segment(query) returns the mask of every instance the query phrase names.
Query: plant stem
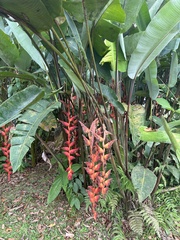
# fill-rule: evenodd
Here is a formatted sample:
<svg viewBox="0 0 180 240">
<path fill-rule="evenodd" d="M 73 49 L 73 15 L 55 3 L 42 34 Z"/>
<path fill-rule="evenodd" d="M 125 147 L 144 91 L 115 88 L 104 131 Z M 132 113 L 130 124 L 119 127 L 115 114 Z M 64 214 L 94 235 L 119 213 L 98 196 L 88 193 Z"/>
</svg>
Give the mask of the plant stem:
<svg viewBox="0 0 180 240">
<path fill-rule="evenodd" d="M 58 163 L 63 170 L 67 169 L 63 166 L 63 164 L 60 159 L 57 158 L 57 157 L 49 147 L 37 133 L 36 136 L 39 140 L 41 143 L 47 150 L 54 158 Z"/>
</svg>

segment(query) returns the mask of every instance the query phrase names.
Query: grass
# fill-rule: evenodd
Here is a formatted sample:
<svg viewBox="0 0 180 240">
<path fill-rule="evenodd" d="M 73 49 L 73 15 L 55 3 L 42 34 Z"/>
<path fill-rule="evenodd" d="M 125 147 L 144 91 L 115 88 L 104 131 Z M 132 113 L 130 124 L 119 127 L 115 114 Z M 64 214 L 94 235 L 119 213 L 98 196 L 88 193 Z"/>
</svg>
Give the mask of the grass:
<svg viewBox="0 0 180 240">
<path fill-rule="evenodd" d="M 11 181 L 8 184 L 6 174 L 1 174 L 0 180 L 1 184 L 0 195 L 0 240 L 36 240 L 36 239 L 40 240 L 59 239 L 59 240 L 70 239 L 78 240 L 89 239 L 93 240 L 97 239 L 101 240 L 106 239 L 111 239 L 110 233 L 106 230 L 106 226 L 101 221 L 97 222 L 94 221 L 90 213 L 88 214 L 83 207 L 80 211 L 76 211 L 70 208 L 63 194 L 63 193 L 53 202 L 47 206 L 47 195 L 54 178 L 53 170 L 48 171 L 48 166 L 46 164 L 42 164 L 33 169 L 27 169 L 21 173 L 15 173 L 12 177 Z"/>
<path fill-rule="evenodd" d="M 48 205 L 47 204 L 47 197 L 50 187 L 54 180 L 56 173 L 56 169 L 52 169 L 48 171 L 49 166 L 44 163 L 42 164 L 38 164 L 34 169 L 27 168 L 22 172 L 18 172 L 12 175 L 11 181 L 7 183 L 7 175 L 4 173 L 0 175 L 0 240 L 54 240 L 52 239 L 63 240 L 69 239 L 78 240 L 119 240 L 128 239 L 135 240 L 152 239 L 157 240 L 156 236 L 148 228 L 144 229 L 144 235 L 139 237 L 131 232 L 127 220 L 124 220 L 121 212 L 116 211 L 113 221 L 110 219 L 105 208 L 104 213 L 100 213 L 98 221 L 94 221 L 91 213 L 86 212 L 85 206 L 81 207 L 80 211 L 77 211 L 69 207 L 69 205 L 63 193 L 61 193 L 55 201 Z M 179 239 L 178 228 L 179 223 L 173 223 L 174 219 L 180 220 L 176 215 L 179 215 L 180 208 L 177 208 L 177 213 L 175 212 L 176 206 L 179 206 L 179 197 L 180 191 L 159 194 L 157 197 L 156 211 L 163 213 L 169 218 L 176 229 L 174 236 L 170 231 L 167 235 L 163 230 L 164 239 L 172 240 L 173 239 Z M 168 215 L 168 209 L 171 209 L 170 213 Z M 128 237 L 123 239 L 124 234 Z M 113 239 L 113 232 L 116 233 Z M 171 217 L 172 213 L 175 214 Z"/>
</svg>

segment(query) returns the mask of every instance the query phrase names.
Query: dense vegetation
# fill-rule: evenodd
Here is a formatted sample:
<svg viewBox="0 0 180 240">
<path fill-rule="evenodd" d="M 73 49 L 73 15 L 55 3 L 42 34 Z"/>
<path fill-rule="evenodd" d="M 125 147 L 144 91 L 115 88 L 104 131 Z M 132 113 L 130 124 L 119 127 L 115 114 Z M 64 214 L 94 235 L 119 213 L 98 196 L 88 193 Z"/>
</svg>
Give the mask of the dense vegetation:
<svg viewBox="0 0 180 240">
<path fill-rule="evenodd" d="M 48 205 L 63 191 L 71 207 L 79 210 L 83 202 L 91 209 L 94 219 L 98 220 L 98 213 L 102 210 L 114 217 L 114 239 L 125 239 L 126 232 L 121 219 L 126 219 L 132 232 L 127 234 L 142 239 L 142 234 L 152 234 L 161 240 L 164 232 L 178 234 L 178 201 L 180 170 L 180 87 L 178 58 L 180 54 L 179 45 L 180 0 L 163 1 L 147 0 L 106 0 L 102 1 L 94 0 L 66 0 L 18 0 L 14 1 L 6 0 L 0 0 L 0 95 L 1 159 L 2 170 L 7 171 L 9 181 L 12 173 L 29 166 L 35 166 L 38 160 L 42 159 L 50 164 L 50 168 L 57 168 L 57 176 L 50 189 L 47 199 Z M 175 191 L 173 200 L 162 192 Z M 173 214 L 168 214 L 172 210 Z"/>
</svg>

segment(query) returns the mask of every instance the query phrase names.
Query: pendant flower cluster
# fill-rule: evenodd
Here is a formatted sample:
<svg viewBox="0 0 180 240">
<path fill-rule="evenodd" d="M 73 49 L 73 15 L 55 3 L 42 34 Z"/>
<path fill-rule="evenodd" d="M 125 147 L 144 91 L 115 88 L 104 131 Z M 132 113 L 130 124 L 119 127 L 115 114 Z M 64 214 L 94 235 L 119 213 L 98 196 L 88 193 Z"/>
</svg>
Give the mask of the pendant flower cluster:
<svg viewBox="0 0 180 240">
<path fill-rule="evenodd" d="M 97 218 L 97 214 L 96 209 L 99 199 L 101 195 L 104 196 L 107 192 L 112 179 L 109 178 L 111 171 L 111 170 L 106 171 L 107 161 L 110 159 L 111 155 L 109 152 L 115 140 L 110 140 L 112 141 L 107 142 L 107 136 L 111 134 L 111 133 L 106 130 L 106 125 L 105 127 L 104 123 L 102 127 L 98 127 L 99 123 L 98 119 L 95 119 L 92 123 L 89 129 L 81 122 L 80 123 L 82 127 L 83 132 L 87 135 L 87 137 L 83 135 L 83 137 L 85 144 L 89 149 L 89 161 L 85 162 L 86 166 L 85 168 L 92 182 L 92 186 L 89 186 L 87 192 L 92 205 L 92 211 L 95 221 Z"/>
<path fill-rule="evenodd" d="M 3 165 L 2 163 L 4 171 L 7 172 L 8 176 L 8 181 L 10 181 L 10 177 L 12 173 L 12 168 L 10 160 L 10 148 L 11 146 L 9 142 L 9 134 L 11 127 L 12 126 L 5 127 L 7 126 L 3 126 L 2 129 L 1 131 L 0 129 L 0 133 L 3 139 L 1 150 L 2 150 L 3 154 L 6 158 L 5 162 Z"/>
<path fill-rule="evenodd" d="M 66 121 L 58 120 L 62 123 L 63 127 L 64 130 L 67 136 L 67 142 L 66 140 L 63 147 L 62 147 L 64 155 L 66 155 L 66 156 L 68 160 L 68 167 L 66 170 L 68 173 L 68 180 L 72 180 L 73 172 L 72 167 L 73 161 L 75 158 L 79 156 L 79 147 L 77 146 L 78 134 L 77 128 L 78 126 L 78 122 L 77 117 L 78 116 L 74 115 L 74 110 L 72 105 L 70 101 L 66 102 L 68 103 L 63 102 L 66 111 L 64 112 L 63 112 L 66 118 Z"/>
</svg>

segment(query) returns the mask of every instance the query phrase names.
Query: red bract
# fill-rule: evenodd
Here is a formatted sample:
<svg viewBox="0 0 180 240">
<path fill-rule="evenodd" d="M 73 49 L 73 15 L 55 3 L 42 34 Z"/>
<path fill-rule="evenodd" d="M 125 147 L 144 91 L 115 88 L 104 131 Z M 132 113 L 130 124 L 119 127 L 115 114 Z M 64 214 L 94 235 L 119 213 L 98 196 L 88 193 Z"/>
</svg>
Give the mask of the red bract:
<svg viewBox="0 0 180 240">
<path fill-rule="evenodd" d="M 11 146 L 9 142 L 9 132 L 11 128 L 11 126 L 6 127 L 4 126 L 3 126 L 1 131 L 0 132 L 1 135 L 3 139 L 3 141 L 1 149 L 3 153 L 6 158 L 4 165 L 3 163 L 2 165 L 5 172 L 7 172 L 8 176 L 8 181 L 10 181 L 10 177 L 12 173 L 12 167 L 10 161 L 10 146 Z"/>
<path fill-rule="evenodd" d="M 112 141 L 107 142 L 107 136 L 111 134 L 111 133 L 107 131 L 105 125 L 101 127 L 98 126 L 99 123 L 97 118 L 92 123 L 89 129 L 84 124 L 80 122 L 82 129 L 87 136 L 86 138 L 83 134 L 83 136 L 84 142 L 87 147 L 89 147 L 89 157 L 90 161 L 89 162 L 85 162 L 86 166 L 85 169 L 89 176 L 92 182 L 92 186 L 89 186 L 87 192 L 92 205 L 92 211 L 95 221 L 97 218 L 97 216 L 96 207 L 101 194 L 103 196 L 107 193 L 111 180 L 109 178 L 111 171 L 112 170 L 110 170 L 106 172 L 106 168 L 107 162 L 111 156 L 109 152 L 115 140 L 110 140 Z"/>
<path fill-rule="evenodd" d="M 64 155 L 66 155 L 66 156 L 68 160 L 68 167 L 66 170 L 68 173 L 68 179 L 71 180 L 72 180 L 73 173 L 72 166 L 72 162 L 78 155 L 79 157 L 79 149 L 77 146 L 78 133 L 77 130 L 78 125 L 77 116 L 73 115 L 74 114 L 74 110 L 72 105 L 70 101 L 66 102 L 68 103 L 62 102 L 64 104 L 66 112 L 65 110 L 64 114 L 66 118 L 65 121 L 60 120 L 60 121 L 67 136 L 67 140 L 62 148 Z"/>
</svg>

